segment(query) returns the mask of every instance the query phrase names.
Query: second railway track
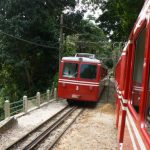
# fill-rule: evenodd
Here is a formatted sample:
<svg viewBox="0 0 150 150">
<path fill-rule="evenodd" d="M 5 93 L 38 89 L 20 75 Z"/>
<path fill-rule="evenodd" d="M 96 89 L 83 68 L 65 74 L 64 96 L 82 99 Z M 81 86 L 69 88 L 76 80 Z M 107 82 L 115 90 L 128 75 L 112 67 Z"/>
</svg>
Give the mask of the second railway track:
<svg viewBox="0 0 150 150">
<path fill-rule="evenodd" d="M 48 120 L 46 121 L 35 129 L 31 131 L 31 132 L 20 139 L 8 147 L 7 146 L 7 150 L 17 150 L 24 149 L 22 150 L 40 149 L 51 149 L 57 142 L 60 138 L 70 126 L 83 111 L 83 108 L 78 108 L 77 106 L 69 107 L 67 106 L 62 110 Z"/>
</svg>

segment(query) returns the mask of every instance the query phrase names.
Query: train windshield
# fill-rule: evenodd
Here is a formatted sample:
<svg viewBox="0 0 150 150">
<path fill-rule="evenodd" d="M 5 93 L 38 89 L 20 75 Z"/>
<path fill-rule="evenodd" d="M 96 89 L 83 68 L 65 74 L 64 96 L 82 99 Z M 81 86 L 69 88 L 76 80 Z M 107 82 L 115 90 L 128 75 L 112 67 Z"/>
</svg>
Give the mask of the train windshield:
<svg viewBox="0 0 150 150">
<path fill-rule="evenodd" d="M 81 67 L 80 74 L 80 78 L 89 79 L 96 79 L 97 66 L 96 65 L 86 64 L 82 64 Z"/>
<path fill-rule="evenodd" d="M 63 77 L 74 78 L 76 78 L 78 74 L 78 64 L 76 63 L 64 63 L 63 73 Z"/>
</svg>

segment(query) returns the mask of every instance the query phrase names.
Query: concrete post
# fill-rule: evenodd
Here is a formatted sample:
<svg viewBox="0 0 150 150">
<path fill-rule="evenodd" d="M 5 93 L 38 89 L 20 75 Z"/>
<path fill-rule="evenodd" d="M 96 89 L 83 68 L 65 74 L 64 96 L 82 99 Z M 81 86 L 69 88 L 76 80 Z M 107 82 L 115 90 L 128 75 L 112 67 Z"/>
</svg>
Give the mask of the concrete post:
<svg viewBox="0 0 150 150">
<path fill-rule="evenodd" d="M 37 106 L 40 107 L 40 92 L 37 92 L 36 97 L 37 102 Z"/>
<path fill-rule="evenodd" d="M 54 91 L 54 99 L 57 100 L 57 88 L 55 88 Z"/>
<path fill-rule="evenodd" d="M 50 90 L 47 90 L 47 101 L 51 100 L 50 99 Z"/>
<path fill-rule="evenodd" d="M 28 109 L 28 100 L 27 96 L 23 96 L 23 100 L 24 108 L 24 112 L 27 113 Z"/>
<path fill-rule="evenodd" d="M 10 116 L 10 104 L 9 100 L 6 100 L 4 106 L 5 118 L 11 117 Z"/>
</svg>

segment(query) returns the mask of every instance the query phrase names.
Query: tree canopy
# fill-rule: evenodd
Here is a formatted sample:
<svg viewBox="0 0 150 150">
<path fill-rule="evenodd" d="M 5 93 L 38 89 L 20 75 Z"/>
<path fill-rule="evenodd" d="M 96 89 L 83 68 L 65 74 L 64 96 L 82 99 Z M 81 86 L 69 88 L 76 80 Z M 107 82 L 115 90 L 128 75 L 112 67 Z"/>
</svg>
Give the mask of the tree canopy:
<svg viewBox="0 0 150 150">
<path fill-rule="evenodd" d="M 35 1 L 27 0 L 1 0 L 0 3 L 0 106 L 4 101 L 4 99 L 8 99 L 12 102 L 20 99 L 24 93 L 29 96 L 33 95 L 38 91 L 45 91 L 45 89 L 49 88 L 51 84 L 58 74 L 59 51 L 60 15 L 64 12 L 64 18 L 63 29 L 65 42 L 64 43 L 64 51 L 62 52 L 62 56 L 74 55 L 77 52 L 84 52 L 95 53 L 98 58 L 103 60 L 108 67 L 112 67 L 112 52 L 111 43 L 107 42 L 109 38 L 114 41 L 126 40 L 142 6 L 143 0 L 128 1 L 118 0 L 103 0 L 99 1 L 83 0 L 81 1 L 87 6 L 81 11 L 74 10 L 77 4 L 77 0 L 63 0 L 59 1 L 53 0 L 33 0 Z M 93 5 L 92 10 L 100 8 L 103 12 L 96 21 L 99 26 L 90 22 L 90 19 L 96 18 L 92 15 L 88 21 L 83 19 L 87 7 L 92 3 Z M 68 9 L 71 11 L 66 12 L 64 11 Z"/>
<path fill-rule="evenodd" d="M 52 1 L 46 0 L 40 1 L 42 0 L 29 1 L 31 0 L 11 0 L 7 1 L 2 0 L 0 3 L 0 47 L 1 51 L 0 56 L 0 69 L 1 67 L 0 76 L 0 85 L 1 87 L 0 92 L 1 98 L 7 97 L 12 100 L 18 99 L 23 94 L 28 94 L 30 95 L 34 93 L 38 90 L 42 91 L 49 87 L 53 77 L 56 72 L 58 68 L 58 63 L 59 29 L 59 21 L 60 15 L 65 8 L 69 6 L 72 10 L 75 6 L 75 1 L 73 0 Z M 32 43 L 26 41 L 34 42 L 36 44 L 30 44 Z M 40 45 L 45 45 L 48 47 L 38 46 Z"/>
<path fill-rule="evenodd" d="M 76 5 L 76 0 L 63 0 L 59 1 L 51 0 L 37 0 L 33 1 L 25 0 L 11 0 L 7 1 L 2 0 L 0 3 L 0 70 L 0 101 L 4 101 L 4 98 L 8 99 L 12 102 L 20 99 L 24 93 L 29 96 L 34 94 L 38 91 L 45 91 L 45 89 L 50 87 L 51 84 L 55 77 L 54 76 L 58 71 L 59 42 L 60 22 L 60 16 L 64 10 L 68 9 L 73 10 L 66 13 L 64 13 L 64 18 L 63 31 L 65 34 L 66 44 L 64 44 L 65 48 L 63 55 L 72 55 L 76 52 L 94 52 L 99 54 L 103 52 L 103 48 L 95 43 L 100 40 L 106 40 L 106 37 L 102 30 L 96 27 L 95 25 L 83 20 L 84 11 L 73 11 Z M 71 44 L 69 48 L 68 37 L 76 37 L 75 45 L 74 50 Z M 85 47 L 84 45 L 83 41 L 87 41 Z M 95 42 L 93 45 L 92 42 Z"/>
<path fill-rule="evenodd" d="M 123 40 L 121 41 L 126 41 L 131 31 L 136 20 L 144 2 L 143 0 L 133 0 L 135 1 L 127 0 L 107 0 L 109 1 L 102 0 L 100 5 L 100 9 L 101 9 L 103 13 L 102 14 L 97 20 L 98 23 L 100 23 L 99 27 L 101 27 L 105 32 L 105 33 L 109 35 L 110 39 L 111 39 L 114 41 L 118 41 Z"/>
</svg>

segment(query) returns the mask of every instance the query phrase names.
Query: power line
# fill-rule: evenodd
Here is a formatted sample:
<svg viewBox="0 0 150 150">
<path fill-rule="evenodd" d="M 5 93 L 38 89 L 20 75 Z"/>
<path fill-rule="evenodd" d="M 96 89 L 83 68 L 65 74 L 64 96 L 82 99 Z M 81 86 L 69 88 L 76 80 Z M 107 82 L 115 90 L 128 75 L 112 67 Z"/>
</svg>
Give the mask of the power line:
<svg viewBox="0 0 150 150">
<path fill-rule="evenodd" d="M 16 39 L 20 41 L 22 41 L 26 43 L 40 47 L 49 48 L 53 48 L 58 49 L 58 47 L 51 47 L 47 45 L 40 44 L 30 41 L 17 37 L 7 33 L 1 30 L 0 29 L 0 33 L 10 37 Z M 56 43 L 55 42 L 55 44 L 56 44 Z"/>
<path fill-rule="evenodd" d="M 74 32 L 79 33 L 79 31 L 72 29 L 64 25 L 61 26 L 63 27 L 70 30 Z"/>
<path fill-rule="evenodd" d="M 82 34 L 76 34 L 79 35 L 93 35 L 95 37 L 99 38 L 99 36 L 97 36 L 91 33 L 87 32 L 84 31 Z M 73 29 L 64 25 L 61 27 L 63 27 L 77 33 L 79 33 L 79 31 Z"/>
<path fill-rule="evenodd" d="M 40 44 L 27 40 L 17 37 L 13 35 L 7 33 L 1 30 L 0 29 L 0 33 L 15 39 L 25 42 L 29 44 L 34 45 L 40 47 L 49 48 L 53 48 L 58 49 L 58 47 L 51 47 L 47 45 Z M 110 42 L 106 41 L 99 41 L 95 42 L 91 41 L 74 41 L 78 43 L 82 43 L 89 44 L 87 43 L 96 44 L 105 43 L 109 43 L 112 44 Z M 79 32 L 68 27 L 64 25 L 61 26 L 64 27 L 77 33 L 79 33 Z M 85 35 L 89 35 L 87 34 L 94 35 L 95 37 L 99 37 L 95 35 L 90 33 L 85 33 Z M 84 35 L 82 34 L 76 34 L 79 35 Z M 55 42 L 54 44 L 56 44 Z"/>
<path fill-rule="evenodd" d="M 96 35 L 88 32 L 83 31 L 85 32 L 79 34 L 79 31 L 78 31 L 66 26 L 66 25 L 61 26 L 63 27 L 77 33 L 76 35 L 93 35 L 91 36 L 95 37 L 99 38 L 100 37 Z M 111 42 L 107 41 L 98 41 L 97 44 L 100 43 L 105 43 L 106 45 L 106 43 L 110 44 L 108 43 L 113 44 L 113 48 L 115 44 L 118 44 L 118 46 L 121 42 L 124 46 L 125 42 L 123 41 L 115 41 Z M 84 41 L 86 42 L 82 41 L 77 41 L 77 42 L 81 43 L 79 42 L 89 43 L 93 43 L 94 44 L 95 43 L 96 45 L 96 42 L 94 42 L 90 41 L 92 42 L 88 41 L 90 42 Z"/>
<path fill-rule="evenodd" d="M 87 43 L 94 44 L 101 44 L 105 43 L 112 44 L 110 42 L 106 41 L 99 41 L 95 42 L 91 41 L 74 41 L 78 43 L 82 43 L 89 44 Z"/>
</svg>

